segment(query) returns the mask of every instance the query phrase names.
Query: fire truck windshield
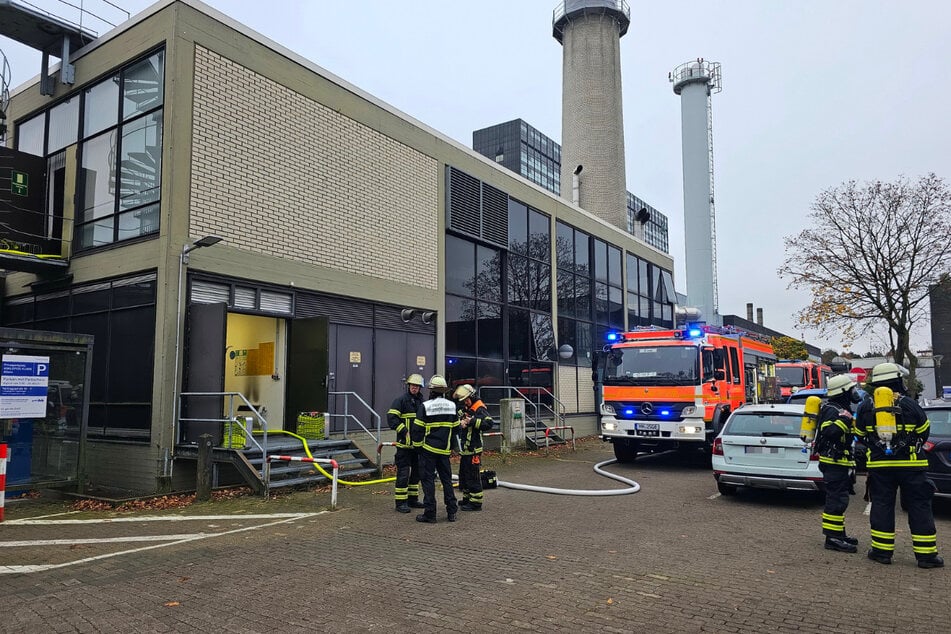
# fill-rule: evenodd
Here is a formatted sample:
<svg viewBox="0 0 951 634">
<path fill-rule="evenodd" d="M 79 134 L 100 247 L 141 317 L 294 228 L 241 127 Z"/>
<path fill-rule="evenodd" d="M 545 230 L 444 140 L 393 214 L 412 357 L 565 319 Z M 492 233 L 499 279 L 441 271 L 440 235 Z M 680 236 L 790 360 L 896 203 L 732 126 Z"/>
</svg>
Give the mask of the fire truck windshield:
<svg viewBox="0 0 951 634">
<path fill-rule="evenodd" d="M 786 387 L 803 387 L 805 384 L 805 375 L 803 367 L 799 366 L 791 367 L 785 367 L 777 365 L 775 369 L 777 379 L 780 385 Z"/>
<path fill-rule="evenodd" d="M 700 372 L 698 347 L 689 345 L 637 347 L 616 348 L 608 355 L 603 382 L 607 385 L 696 385 L 700 383 Z"/>
</svg>

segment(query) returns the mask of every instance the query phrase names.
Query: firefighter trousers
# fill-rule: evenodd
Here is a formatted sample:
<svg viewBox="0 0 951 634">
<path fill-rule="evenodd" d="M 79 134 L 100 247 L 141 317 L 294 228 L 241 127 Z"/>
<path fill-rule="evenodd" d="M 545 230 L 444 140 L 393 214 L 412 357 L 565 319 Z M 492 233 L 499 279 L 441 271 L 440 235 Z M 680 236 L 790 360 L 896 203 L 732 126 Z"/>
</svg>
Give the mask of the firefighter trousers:
<svg viewBox="0 0 951 634">
<path fill-rule="evenodd" d="M 916 559 L 931 559 L 937 554 L 936 533 L 932 509 L 933 489 L 923 470 L 901 467 L 868 468 L 868 474 L 871 504 L 870 521 L 872 544 L 873 550 L 889 556 L 893 554 L 895 547 L 895 510 L 896 492 L 900 490 L 901 499 L 907 510 L 909 527 Z"/>
<path fill-rule="evenodd" d="M 396 478 L 394 488 L 394 501 L 399 502 L 410 500 L 414 501 L 418 500 L 420 476 L 418 462 L 418 453 L 416 449 L 411 447 L 397 447 L 394 460 L 396 468 Z"/>
<path fill-rule="evenodd" d="M 460 455 L 459 478 L 459 487 L 463 494 L 463 504 L 467 503 L 481 508 L 483 501 L 483 490 L 480 471 L 481 463 L 481 458 L 480 454 Z"/>
<path fill-rule="evenodd" d="M 438 454 L 419 448 L 418 453 L 419 458 L 420 480 L 424 497 L 424 514 L 430 517 L 436 517 L 435 478 L 438 474 L 443 491 L 444 501 L 448 515 L 456 514 L 458 507 L 453 488 L 452 476 L 449 455 Z"/>
<path fill-rule="evenodd" d="M 822 517 L 822 531 L 825 536 L 843 538 L 846 534 L 844 516 L 849 503 L 849 493 L 852 485 L 850 468 L 846 466 L 826 464 L 821 464 L 820 468 L 822 472 L 825 491 L 825 502 Z"/>
</svg>

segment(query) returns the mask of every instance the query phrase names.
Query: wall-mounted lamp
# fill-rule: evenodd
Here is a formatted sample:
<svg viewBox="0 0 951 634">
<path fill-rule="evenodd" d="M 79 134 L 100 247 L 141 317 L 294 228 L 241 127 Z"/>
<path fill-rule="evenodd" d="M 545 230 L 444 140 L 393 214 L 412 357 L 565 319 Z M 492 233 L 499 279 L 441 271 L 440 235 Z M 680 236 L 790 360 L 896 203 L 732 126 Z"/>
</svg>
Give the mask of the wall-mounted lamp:
<svg viewBox="0 0 951 634">
<path fill-rule="evenodd" d="M 573 355 L 574 351 L 572 346 L 568 344 L 564 344 L 559 347 L 558 351 L 558 355 L 562 360 L 566 360 L 570 359 Z"/>
<path fill-rule="evenodd" d="M 421 314 L 421 320 L 424 324 L 428 324 L 432 323 L 436 313 L 432 311 L 426 311 Z"/>
<path fill-rule="evenodd" d="M 223 240 L 220 236 L 210 235 L 199 239 L 188 245 L 183 246 L 181 257 L 182 259 L 182 264 L 189 264 L 189 259 L 188 254 L 192 251 L 196 249 L 215 245 Z"/>
<path fill-rule="evenodd" d="M 401 318 L 404 323 L 411 321 L 416 314 L 416 311 L 413 309 L 402 309 L 401 312 Z"/>
</svg>

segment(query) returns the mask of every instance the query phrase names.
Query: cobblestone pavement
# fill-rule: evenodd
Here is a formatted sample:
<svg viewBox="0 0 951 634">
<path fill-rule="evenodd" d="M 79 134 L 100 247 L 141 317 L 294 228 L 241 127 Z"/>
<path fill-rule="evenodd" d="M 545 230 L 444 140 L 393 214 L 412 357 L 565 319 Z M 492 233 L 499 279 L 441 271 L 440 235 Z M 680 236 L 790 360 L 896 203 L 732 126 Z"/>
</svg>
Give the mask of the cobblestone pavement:
<svg viewBox="0 0 951 634">
<path fill-rule="evenodd" d="M 633 465 L 611 465 L 605 469 L 637 480 L 643 488 L 637 494 L 607 497 L 551 495 L 503 488 L 488 491 L 482 513 L 460 513 L 457 523 L 447 523 L 440 498 L 438 524 L 422 524 L 394 511 L 390 484 L 342 489 L 338 511 L 296 518 L 243 518 L 180 522 L 72 524 L 47 526 L 0 524 L 0 542 L 116 536 L 222 534 L 176 542 L 0 547 L 0 566 L 88 560 L 84 563 L 27 574 L 0 574 L 0 631 L 5 632 L 306 632 L 499 632 L 503 631 L 650 632 L 896 632 L 948 632 L 944 618 L 951 593 L 951 570 L 916 568 L 904 513 L 899 512 L 895 563 L 887 567 L 867 560 L 868 522 L 861 496 L 853 497 L 846 516 L 847 528 L 861 539 L 859 555 L 824 551 L 820 528 L 821 505 L 815 496 L 746 491 L 732 497 L 718 497 L 708 463 L 673 453 L 641 458 Z M 502 481 L 566 488 L 601 489 L 623 486 L 593 473 L 593 464 L 613 457 L 610 446 L 595 439 L 558 456 L 489 457 Z M 319 511 L 329 505 L 329 492 L 262 502 L 249 513 Z M 951 503 L 935 500 L 939 548 L 951 542 Z M 226 516 L 235 509 L 226 501 L 201 510 Z M 98 559 L 89 558 L 120 550 L 137 552 Z M 8 520 L 28 513 L 11 504 Z"/>
</svg>

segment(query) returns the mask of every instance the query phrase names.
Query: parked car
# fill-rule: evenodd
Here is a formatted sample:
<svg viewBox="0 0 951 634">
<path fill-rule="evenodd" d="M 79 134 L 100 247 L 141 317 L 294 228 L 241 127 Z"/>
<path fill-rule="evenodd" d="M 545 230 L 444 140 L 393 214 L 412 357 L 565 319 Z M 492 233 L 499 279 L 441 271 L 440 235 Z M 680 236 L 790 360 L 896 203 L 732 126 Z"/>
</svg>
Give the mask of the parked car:
<svg viewBox="0 0 951 634">
<path fill-rule="evenodd" d="M 803 404 L 747 404 L 732 412 L 723 428 L 714 441 L 712 451 L 712 468 L 719 492 L 724 495 L 732 495 L 741 487 L 822 492 L 823 488 L 823 477 L 819 467 L 818 457 L 811 454 L 800 437 L 800 429 L 803 412 Z"/>
<path fill-rule="evenodd" d="M 930 422 L 930 431 L 929 438 L 924 447 L 927 453 L 929 462 L 928 476 L 935 484 L 937 495 L 951 496 L 951 402 L 942 403 L 932 402 L 932 404 L 924 408 Z"/>
<path fill-rule="evenodd" d="M 813 388 L 796 391 L 787 398 L 787 403 L 797 403 L 804 406 L 806 399 L 811 396 L 818 396 L 825 399 L 826 392 L 826 388 Z M 855 438 L 853 452 L 856 464 L 856 472 L 866 472 L 867 450 L 865 445 L 861 439 Z M 860 388 L 856 388 L 860 395 L 863 399 L 869 396 L 868 393 Z"/>
</svg>

